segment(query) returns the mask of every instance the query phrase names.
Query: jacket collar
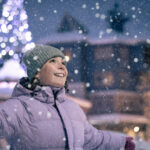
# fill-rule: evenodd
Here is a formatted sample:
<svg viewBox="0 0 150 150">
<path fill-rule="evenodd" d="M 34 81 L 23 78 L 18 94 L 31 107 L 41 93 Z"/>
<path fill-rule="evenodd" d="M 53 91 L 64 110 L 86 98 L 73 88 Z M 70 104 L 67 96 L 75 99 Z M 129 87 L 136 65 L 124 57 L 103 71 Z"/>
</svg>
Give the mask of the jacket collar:
<svg viewBox="0 0 150 150">
<path fill-rule="evenodd" d="M 58 88 L 50 86 L 39 86 L 38 84 L 34 90 L 30 90 L 26 88 L 21 84 L 19 83 L 17 83 L 13 91 L 12 96 L 13 97 L 23 96 L 32 97 L 35 99 L 45 103 L 54 103 L 55 99 L 56 100 L 60 102 L 61 102 L 65 101 L 66 97 L 65 92 L 65 88 Z"/>
</svg>

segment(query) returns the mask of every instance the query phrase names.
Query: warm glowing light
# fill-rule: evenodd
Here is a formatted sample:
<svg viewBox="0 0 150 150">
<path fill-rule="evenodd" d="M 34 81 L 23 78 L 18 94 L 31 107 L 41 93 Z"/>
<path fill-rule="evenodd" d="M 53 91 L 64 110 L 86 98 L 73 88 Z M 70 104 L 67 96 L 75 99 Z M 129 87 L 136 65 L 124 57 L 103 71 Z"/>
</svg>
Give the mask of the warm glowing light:
<svg viewBox="0 0 150 150">
<path fill-rule="evenodd" d="M 27 41 L 31 41 L 32 39 L 31 34 L 32 33 L 28 31 L 28 32 L 25 33 L 25 38 Z"/>
<path fill-rule="evenodd" d="M 134 128 L 134 132 L 139 132 L 140 128 L 141 127 L 135 126 Z"/>
<path fill-rule="evenodd" d="M 66 63 L 67 62 L 71 59 L 70 58 L 69 56 L 65 56 Z"/>
<path fill-rule="evenodd" d="M 3 56 L 6 55 L 6 51 L 4 50 L 2 50 L 1 53 Z"/>
<path fill-rule="evenodd" d="M 10 49 L 9 54 L 11 57 L 14 53 L 14 51 L 12 50 L 11 51 Z"/>
<path fill-rule="evenodd" d="M 6 44 L 5 43 L 1 43 L 1 48 L 5 48 L 6 46 Z"/>
</svg>

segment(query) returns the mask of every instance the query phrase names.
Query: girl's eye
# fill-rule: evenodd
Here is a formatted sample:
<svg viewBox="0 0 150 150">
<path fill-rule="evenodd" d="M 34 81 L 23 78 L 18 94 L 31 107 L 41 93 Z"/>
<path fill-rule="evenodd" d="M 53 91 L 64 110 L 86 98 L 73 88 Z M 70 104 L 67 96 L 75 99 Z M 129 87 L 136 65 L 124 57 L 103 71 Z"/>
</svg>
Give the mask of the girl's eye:
<svg viewBox="0 0 150 150">
<path fill-rule="evenodd" d="M 56 60 L 55 59 L 52 59 L 48 62 L 52 63 L 50 62 L 56 62 Z"/>
<path fill-rule="evenodd" d="M 61 63 L 64 65 L 66 65 L 66 63 L 64 62 Z"/>
</svg>

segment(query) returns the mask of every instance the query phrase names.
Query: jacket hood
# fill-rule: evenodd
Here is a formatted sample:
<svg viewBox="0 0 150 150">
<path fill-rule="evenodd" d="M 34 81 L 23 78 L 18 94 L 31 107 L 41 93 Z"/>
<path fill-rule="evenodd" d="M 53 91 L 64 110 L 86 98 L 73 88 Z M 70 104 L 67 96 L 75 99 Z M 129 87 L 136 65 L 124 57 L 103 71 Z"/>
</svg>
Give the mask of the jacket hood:
<svg viewBox="0 0 150 150">
<path fill-rule="evenodd" d="M 28 81 L 24 82 L 26 84 L 23 84 L 20 82 L 22 79 L 17 83 L 13 91 L 12 96 L 13 97 L 18 97 L 23 96 L 31 98 L 32 96 L 35 99 L 45 103 L 54 103 L 54 100 L 59 100 L 57 101 L 61 102 L 65 101 L 66 97 L 65 92 L 65 88 L 58 88 L 51 86 L 43 86 L 37 85 L 35 89 L 33 90 L 31 90 L 25 87 L 25 85 L 29 84 L 30 86 L 30 83 Z"/>
</svg>

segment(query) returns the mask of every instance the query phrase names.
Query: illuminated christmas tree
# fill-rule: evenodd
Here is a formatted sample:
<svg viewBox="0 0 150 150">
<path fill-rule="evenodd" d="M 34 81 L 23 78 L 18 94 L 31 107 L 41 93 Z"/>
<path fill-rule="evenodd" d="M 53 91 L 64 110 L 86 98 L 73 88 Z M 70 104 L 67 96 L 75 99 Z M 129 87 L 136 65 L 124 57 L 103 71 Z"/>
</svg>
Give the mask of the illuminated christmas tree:
<svg viewBox="0 0 150 150">
<path fill-rule="evenodd" d="M 24 52 L 34 47 L 35 45 L 33 41 L 32 43 L 32 37 L 31 32 L 27 29 L 29 28 L 28 21 L 27 22 L 28 17 L 25 10 L 24 11 L 23 4 L 24 0 L 7 0 L 5 4 L 3 5 L 2 16 L 0 20 L 0 67 L 2 67 L 4 62 L 9 59 L 12 58 L 19 60 Z"/>
</svg>

